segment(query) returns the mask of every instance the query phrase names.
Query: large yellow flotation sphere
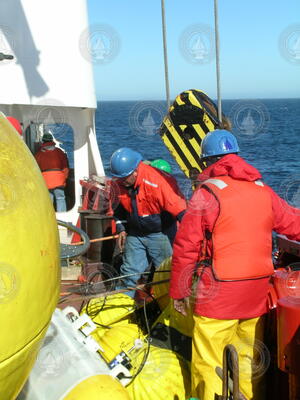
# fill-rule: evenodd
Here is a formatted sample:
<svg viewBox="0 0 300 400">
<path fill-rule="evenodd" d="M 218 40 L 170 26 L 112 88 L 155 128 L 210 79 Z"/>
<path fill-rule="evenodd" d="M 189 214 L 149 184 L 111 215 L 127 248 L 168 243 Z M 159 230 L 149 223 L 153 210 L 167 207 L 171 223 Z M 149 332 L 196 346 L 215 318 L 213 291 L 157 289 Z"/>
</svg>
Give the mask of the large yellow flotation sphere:
<svg viewBox="0 0 300 400">
<path fill-rule="evenodd" d="M 103 336 L 98 341 L 101 347 L 104 351 L 102 355 L 107 362 L 112 361 L 117 355 L 123 351 L 127 353 L 136 343 L 136 338 L 143 342 L 144 336 L 141 330 L 137 324 L 130 323 L 130 324 L 114 326 L 113 328 L 107 330 Z"/>
<path fill-rule="evenodd" d="M 43 178 L 37 165 L 27 146 L 2 113 L 0 113 L 0 213 L 1 219 L 0 264 L 0 400 L 14 400 L 25 382 L 35 361 L 40 346 L 58 299 L 59 293 L 60 270 L 59 261 L 59 241 L 55 213 L 46 187 Z"/>
<path fill-rule="evenodd" d="M 163 400 L 186 399 L 190 397 L 190 373 L 189 364 L 180 356 L 168 349 L 159 348 L 151 345 L 149 353 L 142 370 L 126 388 L 132 400 Z M 135 367 L 133 373 L 137 372 L 144 360 L 145 349 L 142 349 L 137 357 L 132 361 Z"/>
<path fill-rule="evenodd" d="M 99 375 L 88 378 L 75 387 L 64 399 L 65 400 L 117 400 L 130 400 L 129 395 L 126 390 L 117 380 L 112 377 L 108 375 Z"/>
<path fill-rule="evenodd" d="M 102 336 L 106 332 L 107 328 L 120 324 L 123 325 L 130 322 L 131 317 L 133 313 L 136 309 L 135 301 L 131 297 L 121 293 L 112 295 L 91 299 L 85 307 L 83 307 L 81 314 L 86 313 L 95 323 L 98 327 L 97 332 L 93 335 L 96 340 Z"/>
</svg>

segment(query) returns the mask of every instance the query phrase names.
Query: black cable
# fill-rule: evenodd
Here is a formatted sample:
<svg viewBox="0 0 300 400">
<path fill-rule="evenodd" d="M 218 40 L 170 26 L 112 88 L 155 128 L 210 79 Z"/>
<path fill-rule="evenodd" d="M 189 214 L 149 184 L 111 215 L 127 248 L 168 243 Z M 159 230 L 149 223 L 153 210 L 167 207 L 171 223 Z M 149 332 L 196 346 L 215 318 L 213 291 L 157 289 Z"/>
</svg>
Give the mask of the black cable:
<svg viewBox="0 0 300 400">
<path fill-rule="evenodd" d="M 146 293 L 147 295 L 148 296 L 143 299 L 144 303 L 143 306 L 145 319 L 147 331 L 148 332 L 147 349 L 142 360 L 138 369 L 136 373 L 132 376 L 122 376 L 123 379 L 131 379 L 130 383 L 128 384 L 131 384 L 134 380 L 141 372 L 145 365 L 150 351 L 150 330 L 146 308 L 146 301 L 148 297 L 152 297 L 153 299 L 153 296 L 144 290 L 142 289 L 138 289 Z"/>
<path fill-rule="evenodd" d="M 93 299 L 88 300 L 86 307 L 86 313 L 93 321 L 97 326 L 102 327 L 107 329 L 111 329 L 111 326 L 108 326 L 95 321 L 94 320 L 93 318 L 97 317 L 103 310 L 106 303 L 107 297 L 108 296 L 104 297 L 101 307 L 99 310 L 95 311 L 92 310 L 92 306 L 90 310 L 89 308 L 90 306 L 89 304 Z M 95 307 L 96 309 L 96 305 L 94 305 Z"/>
</svg>

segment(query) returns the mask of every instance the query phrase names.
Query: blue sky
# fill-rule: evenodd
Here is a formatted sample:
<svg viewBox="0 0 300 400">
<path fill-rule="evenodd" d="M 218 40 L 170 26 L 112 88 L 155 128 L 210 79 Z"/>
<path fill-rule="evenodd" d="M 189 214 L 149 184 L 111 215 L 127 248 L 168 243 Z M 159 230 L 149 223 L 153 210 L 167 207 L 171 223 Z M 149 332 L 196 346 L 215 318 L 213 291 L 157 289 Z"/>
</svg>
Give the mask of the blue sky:
<svg viewBox="0 0 300 400">
<path fill-rule="evenodd" d="M 277 98 L 300 97 L 300 0 L 219 0 L 219 23 L 221 47 L 221 90 L 223 99 L 262 98 Z M 101 40 L 108 49 L 107 57 L 95 59 L 94 72 L 98 100 L 161 100 L 165 98 L 165 92 L 160 0 L 108 0 L 88 0 L 89 13 L 91 32 L 101 31 Z M 211 98 L 216 98 L 216 83 L 215 60 L 209 60 L 212 48 L 209 33 L 214 26 L 213 7 L 213 0 L 165 0 L 167 27 L 170 85 L 171 99 L 183 90 L 194 88 L 204 90 Z"/>
</svg>

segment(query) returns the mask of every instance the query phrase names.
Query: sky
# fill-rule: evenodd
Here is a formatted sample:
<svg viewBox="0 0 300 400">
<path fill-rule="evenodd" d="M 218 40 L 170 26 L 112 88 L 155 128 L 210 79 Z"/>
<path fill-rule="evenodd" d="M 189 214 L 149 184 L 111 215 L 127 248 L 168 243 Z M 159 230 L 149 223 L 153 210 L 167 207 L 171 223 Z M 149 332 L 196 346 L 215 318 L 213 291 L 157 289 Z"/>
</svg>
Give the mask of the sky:
<svg viewBox="0 0 300 400">
<path fill-rule="evenodd" d="M 226 99 L 300 98 L 300 0 L 219 0 L 220 65 L 221 69 L 221 97 Z M 164 75 L 163 49 L 160 0 L 88 0 L 91 42 L 90 47 L 93 60 L 97 99 L 102 101 L 111 100 L 162 100 L 166 98 Z M 215 99 L 217 95 L 214 49 L 214 0 L 165 0 L 170 87 L 171 100 L 182 91 L 193 88 L 202 90 Z"/>
</svg>

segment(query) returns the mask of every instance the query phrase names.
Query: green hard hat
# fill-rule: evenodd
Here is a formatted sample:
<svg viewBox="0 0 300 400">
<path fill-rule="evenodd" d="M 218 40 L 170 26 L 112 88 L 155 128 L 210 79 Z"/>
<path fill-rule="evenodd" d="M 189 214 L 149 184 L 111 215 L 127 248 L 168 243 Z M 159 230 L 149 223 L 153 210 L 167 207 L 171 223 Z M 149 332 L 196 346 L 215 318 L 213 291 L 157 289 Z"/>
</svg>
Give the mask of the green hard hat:
<svg viewBox="0 0 300 400">
<path fill-rule="evenodd" d="M 172 171 L 171 165 L 166 161 L 162 159 L 157 159 L 151 162 L 151 166 L 159 169 L 164 171 L 168 173 L 171 173 Z"/>
</svg>

